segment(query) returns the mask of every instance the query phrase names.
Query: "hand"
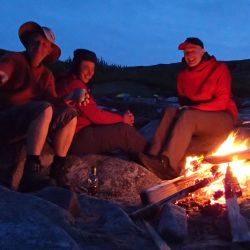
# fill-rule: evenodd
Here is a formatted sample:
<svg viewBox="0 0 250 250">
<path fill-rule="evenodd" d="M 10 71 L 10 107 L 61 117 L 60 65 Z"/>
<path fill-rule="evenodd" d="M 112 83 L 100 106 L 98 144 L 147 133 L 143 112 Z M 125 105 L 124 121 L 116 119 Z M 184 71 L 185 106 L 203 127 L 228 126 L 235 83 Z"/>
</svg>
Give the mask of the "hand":
<svg viewBox="0 0 250 250">
<path fill-rule="evenodd" d="M 83 105 L 86 106 L 89 102 L 90 96 L 86 90 L 84 89 L 77 88 L 72 92 L 66 96 L 64 98 L 64 102 L 69 106 L 73 106 L 77 105 L 79 106 Z"/>
<path fill-rule="evenodd" d="M 127 111 L 123 116 L 123 121 L 124 123 L 129 125 L 132 126 L 133 126 L 134 122 L 134 117 L 133 113 L 132 113 L 129 111 Z"/>
<path fill-rule="evenodd" d="M 1 71 L 0 72 L 0 86 L 3 86 L 9 79 L 9 78 L 5 72 Z"/>
</svg>

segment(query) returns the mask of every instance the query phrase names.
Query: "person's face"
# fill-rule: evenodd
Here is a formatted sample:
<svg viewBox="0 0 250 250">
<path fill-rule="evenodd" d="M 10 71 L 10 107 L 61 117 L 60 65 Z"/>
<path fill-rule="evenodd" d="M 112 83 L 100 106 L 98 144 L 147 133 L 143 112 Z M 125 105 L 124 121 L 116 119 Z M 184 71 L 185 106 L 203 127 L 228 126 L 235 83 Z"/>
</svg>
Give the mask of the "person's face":
<svg viewBox="0 0 250 250">
<path fill-rule="evenodd" d="M 49 55 L 52 51 L 52 45 L 45 37 L 38 33 L 36 34 L 31 35 L 30 40 L 27 47 L 27 51 L 31 59 L 31 60 L 35 62 L 35 64 L 39 65 L 45 57 Z"/>
<path fill-rule="evenodd" d="M 80 65 L 79 66 L 79 77 L 85 84 L 89 83 L 89 82 L 93 76 L 95 72 L 95 63 L 91 61 L 81 61 Z"/>
<path fill-rule="evenodd" d="M 201 47 L 197 45 L 189 44 L 185 47 L 184 52 L 184 57 L 186 62 L 189 67 L 193 67 L 197 66 L 200 62 L 202 58 L 203 54 L 204 56 L 205 50 Z"/>
</svg>

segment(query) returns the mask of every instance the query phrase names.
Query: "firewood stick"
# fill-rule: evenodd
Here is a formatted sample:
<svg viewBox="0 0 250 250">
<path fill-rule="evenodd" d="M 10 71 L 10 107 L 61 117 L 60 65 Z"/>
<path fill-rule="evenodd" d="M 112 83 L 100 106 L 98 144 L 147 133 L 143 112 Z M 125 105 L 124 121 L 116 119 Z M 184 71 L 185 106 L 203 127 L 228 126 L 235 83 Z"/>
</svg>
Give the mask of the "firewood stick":
<svg viewBox="0 0 250 250">
<path fill-rule="evenodd" d="M 244 217 L 241 215 L 239 206 L 237 202 L 237 198 L 235 194 L 234 196 L 226 199 L 226 205 L 228 213 L 228 217 L 230 224 L 232 240 L 234 242 L 245 242 L 250 241 L 250 234 L 248 226 L 246 221 Z"/>
<path fill-rule="evenodd" d="M 213 164 L 218 164 L 230 162 L 234 160 L 236 157 L 239 160 L 246 160 L 250 159 L 250 151 L 249 149 L 247 150 L 235 152 L 225 155 L 221 155 L 215 156 L 217 155 L 211 156 L 206 156 L 203 160 L 203 162 L 205 162 Z"/>
<path fill-rule="evenodd" d="M 234 242 L 246 242 L 250 241 L 250 233 L 249 228 L 245 219 L 242 215 L 241 215 L 239 206 L 237 202 L 237 194 L 239 193 L 238 186 L 235 182 L 236 181 L 237 181 L 232 174 L 230 167 L 228 165 L 227 170 L 225 177 L 224 184 L 225 191 L 226 205 L 228 214 L 228 218 L 230 223 L 232 240 Z"/>
<path fill-rule="evenodd" d="M 146 230 L 147 230 L 155 244 L 158 248 L 160 250 L 171 250 L 169 246 L 167 244 L 156 231 L 147 221 L 143 220 L 141 220 L 141 222 L 144 226 Z"/>
<path fill-rule="evenodd" d="M 140 194 L 142 202 L 145 205 L 152 203 L 158 202 L 160 200 L 164 199 L 164 198 L 182 190 L 194 184 L 198 177 L 202 178 L 200 173 L 195 173 L 190 176 L 181 176 L 171 180 L 164 181 L 161 183 L 152 187 L 143 190 Z"/>
<path fill-rule="evenodd" d="M 191 193 L 210 184 L 210 183 L 214 181 L 218 178 L 218 174 L 216 177 L 211 177 L 205 178 L 197 183 L 182 190 L 175 193 L 170 196 L 159 201 L 146 206 L 130 214 L 130 217 L 133 219 L 143 218 L 147 218 L 154 214 L 158 212 L 160 207 L 164 204 L 168 202 L 170 202 L 186 196 L 190 193 Z"/>
</svg>

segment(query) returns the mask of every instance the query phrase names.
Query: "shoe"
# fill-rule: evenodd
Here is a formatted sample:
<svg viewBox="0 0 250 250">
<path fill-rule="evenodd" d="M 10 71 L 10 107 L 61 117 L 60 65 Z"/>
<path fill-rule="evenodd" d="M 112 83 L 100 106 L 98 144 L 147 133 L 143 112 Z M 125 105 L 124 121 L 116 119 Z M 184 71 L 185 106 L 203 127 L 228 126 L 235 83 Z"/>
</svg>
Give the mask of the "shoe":
<svg viewBox="0 0 250 250">
<path fill-rule="evenodd" d="M 138 153 L 140 154 L 138 156 L 140 161 L 144 167 L 155 174 L 160 178 L 166 180 L 172 179 L 177 177 L 173 172 L 173 171 L 169 163 L 169 161 L 168 157 L 163 156 L 159 157 L 155 156 L 149 156 L 142 153 Z"/>
<path fill-rule="evenodd" d="M 54 162 L 53 161 L 50 167 L 50 177 L 56 180 L 56 184 L 61 187 L 69 188 L 69 185 L 67 183 L 68 181 L 66 175 L 67 177 L 68 170 L 65 165 L 66 164 L 61 164 Z"/>
<path fill-rule="evenodd" d="M 19 190 L 23 192 L 34 192 L 39 190 L 45 187 L 50 186 L 55 186 L 55 181 L 47 176 L 41 174 L 41 166 L 40 162 L 30 161 L 26 161 L 24 168 L 23 176 L 20 183 Z"/>
</svg>

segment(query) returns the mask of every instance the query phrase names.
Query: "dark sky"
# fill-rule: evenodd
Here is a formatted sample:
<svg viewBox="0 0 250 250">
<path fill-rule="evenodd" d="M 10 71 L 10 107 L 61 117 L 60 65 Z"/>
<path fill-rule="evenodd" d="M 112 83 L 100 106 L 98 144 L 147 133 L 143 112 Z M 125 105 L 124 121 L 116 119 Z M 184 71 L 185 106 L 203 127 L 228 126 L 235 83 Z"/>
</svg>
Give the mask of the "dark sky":
<svg viewBox="0 0 250 250">
<path fill-rule="evenodd" d="M 221 60 L 233 60 L 250 58 L 250 0 L 122 0 L 0 0 L 1 7 L 0 22 L 0 48 L 12 50 L 23 50 L 17 35 L 17 30 L 22 23 L 32 20 L 49 27 L 55 32 L 57 44 L 62 48 L 61 60 L 67 59 L 72 56 L 73 50 L 77 48 L 85 48 L 95 51 L 98 57 L 103 59 L 109 63 L 132 66 L 137 65 L 152 65 L 160 63 L 169 63 L 181 61 L 182 52 L 177 50 L 177 45 L 189 36 L 196 36 L 202 39 L 208 52 Z"/>
</svg>

